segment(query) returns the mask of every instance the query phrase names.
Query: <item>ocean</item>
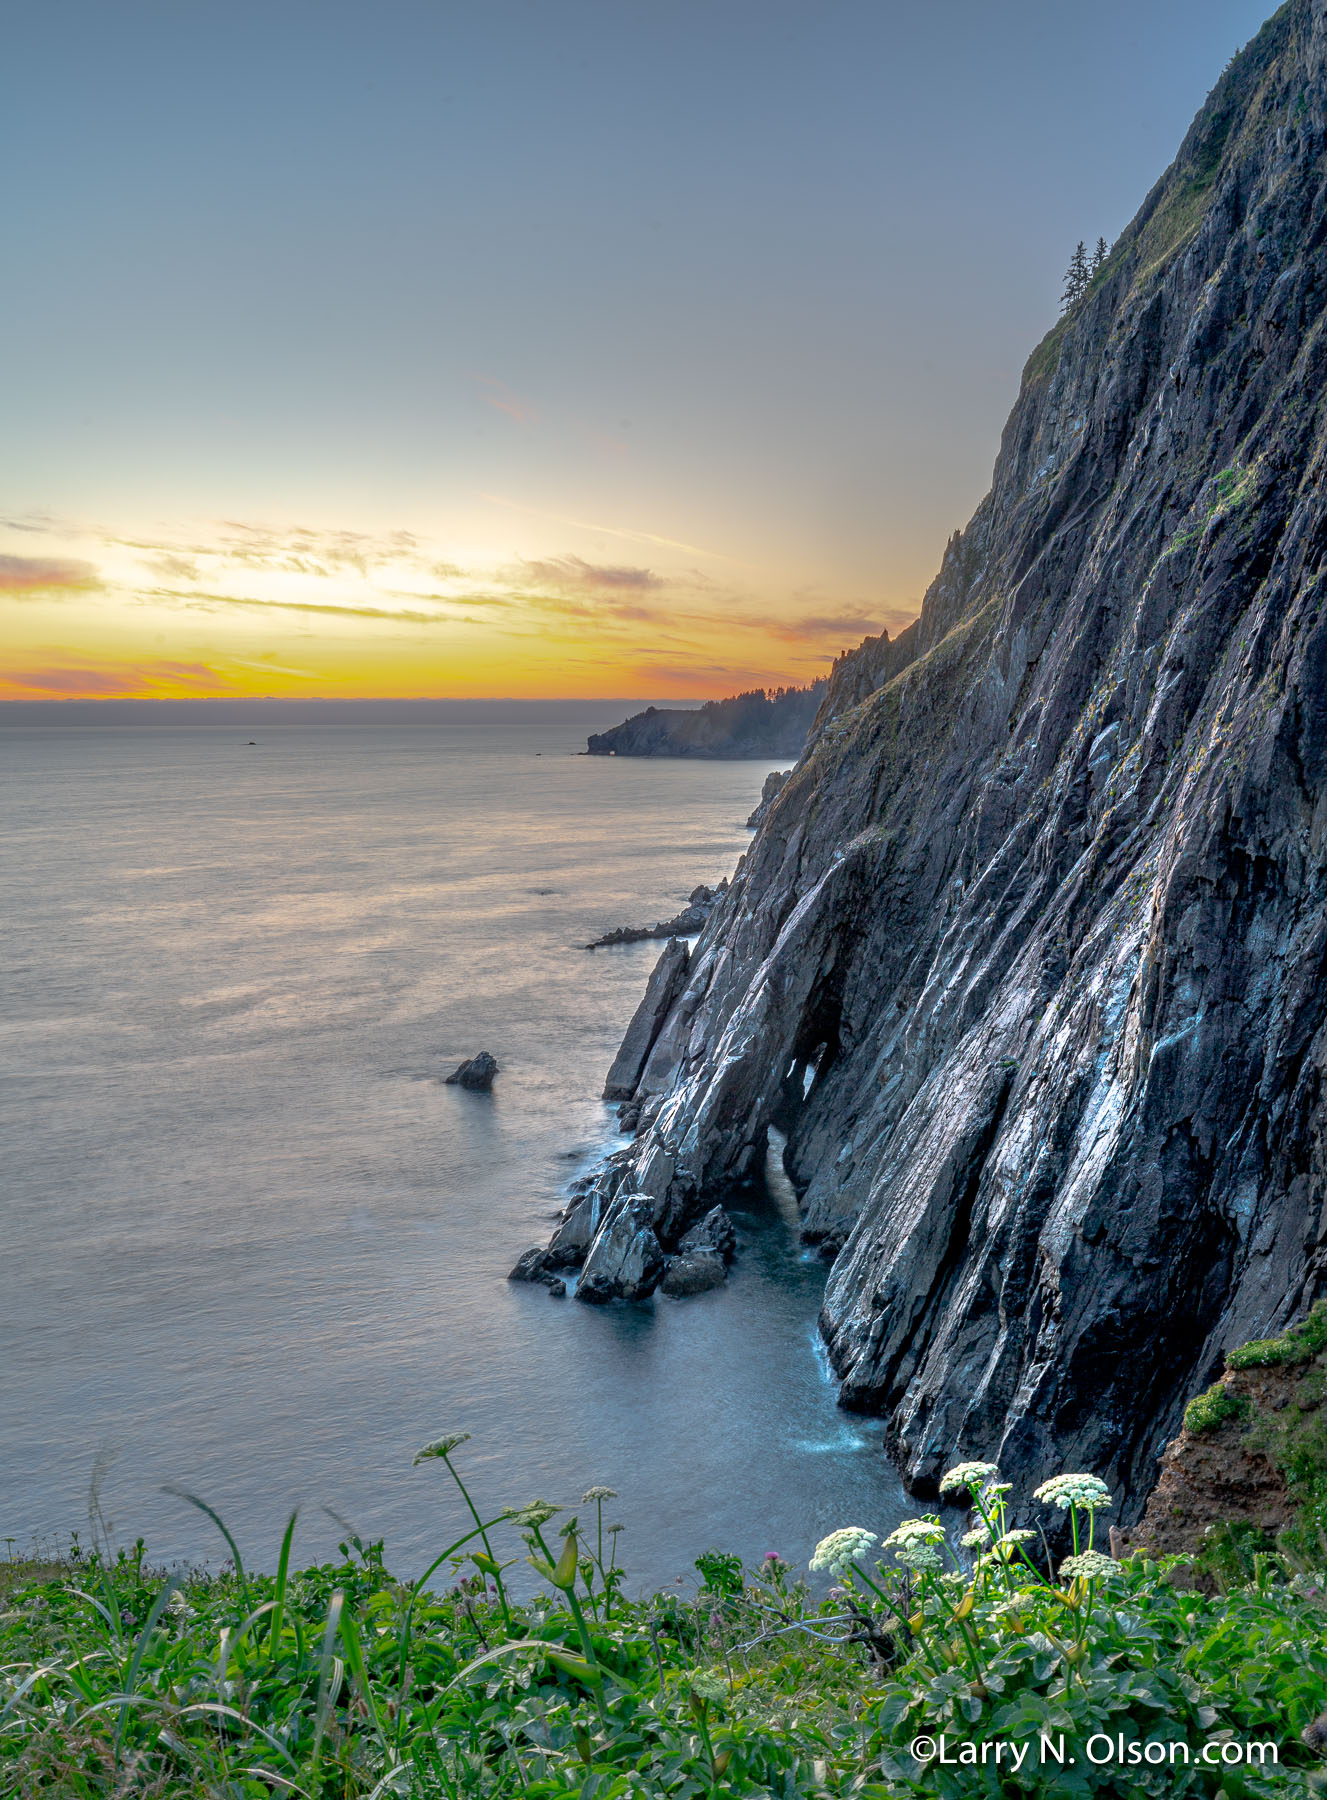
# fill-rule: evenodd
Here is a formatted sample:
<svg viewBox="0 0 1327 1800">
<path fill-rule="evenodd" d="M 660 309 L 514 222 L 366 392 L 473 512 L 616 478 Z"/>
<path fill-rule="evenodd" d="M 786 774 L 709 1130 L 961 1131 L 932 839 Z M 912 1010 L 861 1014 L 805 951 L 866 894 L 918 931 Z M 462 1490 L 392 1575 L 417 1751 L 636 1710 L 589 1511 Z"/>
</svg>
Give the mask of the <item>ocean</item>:
<svg viewBox="0 0 1327 1800">
<path fill-rule="evenodd" d="M 0 1539 L 89 1541 L 92 1487 L 114 1542 L 144 1537 L 154 1563 L 224 1559 L 222 1538 L 171 1486 L 200 1496 L 224 1517 L 250 1565 L 271 1567 L 288 1510 L 301 1507 L 296 1558 L 325 1558 L 348 1533 L 384 1541 L 390 1568 L 416 1574 L 463 1527 L 460 1503 L 441 1464 L 411 1465 L 416 1447 L 446 1431 L 472 1434 L 456 1458 L 485 1510 L 540 1497 L 573 1506 L 591 1483 L 615 1488 L 622 1558 L 637 1587 L 683 1579 L 707 1547 L 804 1561 L 819 1535 L 848 1523 L 886 1532 L 907 1508 L 875 1422 L 841 1413 L 814 1326 L 825 1269 L 797 1240 L 793 1197 L 777 1175 L 738 1217 L 743 1247 L 726 1288 L 694 1299 L 591 1308 L 504 1279 L 522 1249 L 546 1239 L 569 1182 L 622 1141 L 598 1094 L 660 944 L 584 950 L 606 928 L 672 916 L 696 884 L 729 875 L 750 839 L 743 824 L 771 764 L 584 758 L 584 739 L 630 710 L 621 702 L 454 703 L 329 725 L 289 707 L 245 726 L 202 708 L 160 724 L 0 726 L 4 858 L 0 876 L 0 1167 Z M 444 1075 L 483 1048 L 502 1066 L 491 1096 L 445 1086 Z"/>
</svg>

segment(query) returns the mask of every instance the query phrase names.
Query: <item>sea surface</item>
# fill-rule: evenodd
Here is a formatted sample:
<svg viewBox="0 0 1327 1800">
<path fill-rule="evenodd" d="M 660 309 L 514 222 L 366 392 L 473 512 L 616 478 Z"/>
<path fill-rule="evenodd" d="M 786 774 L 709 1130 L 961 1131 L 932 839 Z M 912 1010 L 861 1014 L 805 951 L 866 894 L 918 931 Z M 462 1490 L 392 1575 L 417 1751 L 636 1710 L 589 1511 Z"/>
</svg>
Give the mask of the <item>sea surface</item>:
<svg viewBox="0 0 1327 1800">
<path fill-rule="evenodd" d="M 325 1557 L 348 1532 L 385 1540 L 389 1567 L 415 1573 L 465 1527 L 444 1467 L 410 1462 L 417 1446 L 447 1431 L 471 1433 L 456 1459 L 485 1509 L 541 1497 L 574 1505 L 590 1483 L 616 1488 L 622 1557 L 638 1586 L 675 1580 L 707 1546 L 803 1561 L 819 1535 L 851 1523 L 886 1532 L 906 1508 L 875 1422 L 840 1413 L 814 1326 L 825 1270 L 798 1245 L 792 1196 L 780 1180 L 739 1219 L 743 1247 L 726 1289 L 693 1299 L 591 1308 L 504 1280 L 519 1252 L 546 1237 L 569 1182 L 622 1141 L 598 1093 L 660 945 L 583 949 L 608 927 L 671 916 L 696 884 L 730 873 L 750 839 L 743 825 L 770 764 L 590 759 L 574 753 L 630 708 L 614 703 L 456 703 L 400 724 L 191 724 L 0 728 L 0 1083 L 0 1539 L 88 1538 L 92 1485 L 114 1542 L 145 1536 L 153 1561 L 223 1560 L 226 1549 L 207 1518 L 164 1488 L 192 1491 L 223 1515 L 251 1565 L 271 1567 L 288 1509 L 301 1507 L 296 1556 Z M 491 1096 L 445 1086 L 442 1077 L 483 1048 L 502 1065 Z"/>
</svg>

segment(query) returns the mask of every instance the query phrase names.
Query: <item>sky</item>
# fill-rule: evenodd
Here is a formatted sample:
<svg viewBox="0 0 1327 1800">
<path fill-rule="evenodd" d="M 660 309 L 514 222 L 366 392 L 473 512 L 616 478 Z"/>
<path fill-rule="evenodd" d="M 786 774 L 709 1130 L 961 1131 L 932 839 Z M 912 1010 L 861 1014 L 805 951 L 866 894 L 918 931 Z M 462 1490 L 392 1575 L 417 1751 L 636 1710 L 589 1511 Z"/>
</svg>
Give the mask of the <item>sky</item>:
<svg viewBox="0 0 1327 1800">
<path fill-rule="evenodd" d="M 1076 239 L 1115 238 L 1165 167 L 1220 69 L 1273 9 L 1265 0 L 624 0 L 33 0 L 8 10 L 0 91 L 0 162 L 8 256 L 0 294 L 7 427 L 0 442 L 0 699 L 276 695 L 287 697 L 702 696 L 818 678 L 843 648 L 914 617 L 946 541 L 982 497 L 1024 360 L 1056 317 L 1063 272 Z"/>
</svg>

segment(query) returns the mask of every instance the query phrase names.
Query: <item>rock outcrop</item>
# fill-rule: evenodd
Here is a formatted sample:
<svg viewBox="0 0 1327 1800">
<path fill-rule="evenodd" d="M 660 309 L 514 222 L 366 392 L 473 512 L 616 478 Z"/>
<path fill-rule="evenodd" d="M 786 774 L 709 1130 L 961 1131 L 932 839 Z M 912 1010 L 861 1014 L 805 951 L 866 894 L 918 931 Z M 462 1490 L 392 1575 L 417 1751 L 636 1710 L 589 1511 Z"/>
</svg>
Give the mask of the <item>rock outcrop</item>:
<svg viewBox="0 0 1327 1800">
<path fill-rule="evenodd" d="M 806 752 L 772 803 L 731 887 L 691 951 L 686 982 L 659 1028 L 637 1084 L 642 1129 L 579 1201 L 602 1233 L 629 1196 L 665 1249 L 728 1190 L 760 1175 L 771 1125 L 780 1128 L 809 1233 L 839 1243 L 821 1318 L 846 1405 L 879 1414 L 907 1481 L 924 1492 L 956 1455 L 996 1460 L 1022 1483 L 1067 1467 L 1097 1471 L 1125 1496 L 1122 1523 L 1135 1518 L 1187 1398 L 1218 1369 L 1224 1348 L 1298 1317 L 1327 1281 L 1327 314 L 1327 0 L 1290 0 L 1225 72 L 1162 179 L 1088 288 L 1030 358 L 985 502 L 949 546 L 916 623 L 839 661 Z"/>
<path fill-rule="evenodd" d="M 759 689 L 703 705 L 698 709 L 663 709 L 652 706 L 604 733 L 589 736 L 586 755 L 605 755 L 731 759 L 798 756 L 826 689 L 823 679 L 805 688 Z"/>
<path fill-rule="evenodd" d="M 630 1101 L 635 1094 L 647 1060 L 662 1027 L 685 984 L 689 963 L 689 950 L 685 943 L 676 939 L 669 942 L 652 971 L 644 996 L 633 1017 L 609 1072 L 603 1092 L 605 1101 Z"/>
<path fill-rule="evenodd" d="M 762 823 L 774 799 L 791 776 L 792 769 L 785 771 L 772 771 L 764 781 L 759 802 L 746 821 L 747 829 L 756 830 Z"/>
<path fill-rule="evenodd" d="M 698 934 L 703 928 L 712 910 L 728 887 L 728 881 L 725 877 L 715 889 L 701 883 L 692 891 L 687 906 L 673 918 L 648 927 L 619 927 L 586 945 L 587 950 L 656 939 L 667 939 Z"/>
<path fill-rule="evenodd" d="M 475 1057 L 464 1061 L 445 1080 L 445 1085 L 458 1085 L 468 1090 L 486 1092 L 491 1090 L 494 1078 L 500 1071 L 496 1059 L 486 1051 L 482 1051 Z"/>
</svg>

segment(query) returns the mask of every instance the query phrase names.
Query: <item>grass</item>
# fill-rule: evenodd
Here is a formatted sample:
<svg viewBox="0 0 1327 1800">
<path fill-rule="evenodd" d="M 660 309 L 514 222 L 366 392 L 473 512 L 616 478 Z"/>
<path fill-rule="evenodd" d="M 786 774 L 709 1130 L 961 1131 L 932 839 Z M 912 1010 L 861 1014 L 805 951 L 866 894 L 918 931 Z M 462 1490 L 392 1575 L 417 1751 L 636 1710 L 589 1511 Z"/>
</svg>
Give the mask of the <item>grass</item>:
<svg viewBox="0 0 1327 1800">
<path fill-rule="evenodd" d="M 1229 1419 L 1243 1419 L 1249 1417 L 1251 1406 L 1247 1399 L 1230 1391 L 1223 1382 L 1219 1381 L 1188 1403 L 1184 1413 L 1184 1427 L 1193 1434 L 1200 1435 L 1214 1431 Z"/>
<path fill-rule="evenodd" d="M 1249 1342 L 1229 1352 L 1225 1361 L 1230 1368 L 1241 1369 L 1290 1365 L 1306 1363 L 1327 1348 L 1327 1301 L 1318 1301 L 1306 1319 L 1277 1338 Z"/>
<path fill-rule="evenodd" d="M 616 1554 L 619 1528 L 604 1520 L 610 1490 L 589 1489 L 577 1518 L 541 1503 L 471 1523 L 415 1582 L 394 1580 L 377 1544 L 343 1543 L 340 1562 L 296 1569 L 292 1516 L 274 1575 L 245 1569 L 237 1547 L 220 1575 L 152 1573 L 141 1549 L 8 1563 L 0 1622 L 0 1793 L 8 1800 L 250 1800 L 289 1794 L 312 1800 L 496 1800 L 496 1796 L 622 1800 L 661 1796 L 841 1796 L 1121 1794 L 1299 1795 L 1327 1788 L 1314 1725 L 1327 1702 L 1327 1580 L 1260 1553 L 1224 1593 L 1179 1593 L 1157 1562 L 1116 1563 L 1092 1547 L 1096 1515 L 1110 1501 L 1093 1477 L 1065 1477 L 1038 1492 L 1065 1510 L 1077 1558 L 1057 1561 L 1046 1548 L 1055 1508 L 1037 1507 L 1037 1530 L 1011 1530 L 997 1470 L 975 1464 L 963 1471 L 979 1522 L 956 1552 L 937 1519 L 906 1521 L 873 1557 L 873 1534 L 853 1527 L 821 1542 L 815 1562 L 834 1565 L 828 1596 L 775 1556 L 754 1570 L 718 1550 L 698 1558 L 695 1590 L 629 1598 Z M 973 1759 L 998 1741 L 1033 1746 L 1020 1770 Z M 429 1447 L 458 1481 L 457 1438 Z M 946 1739 L 949 1762 L 928 1761 L 920 1735 Z M 1275 1763 L 1249 1760 L 1248 1742 L 1275 1746 Z"/>
</svg>

